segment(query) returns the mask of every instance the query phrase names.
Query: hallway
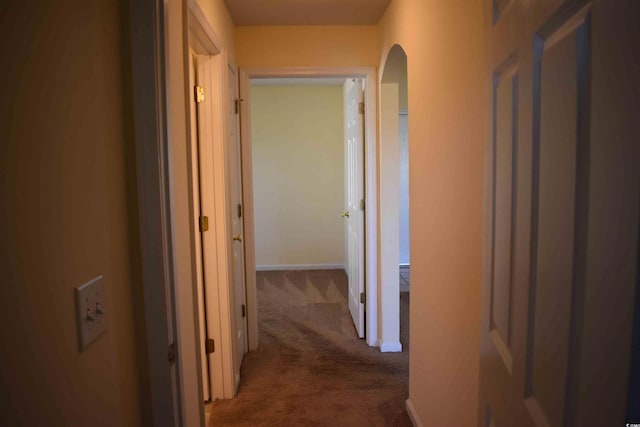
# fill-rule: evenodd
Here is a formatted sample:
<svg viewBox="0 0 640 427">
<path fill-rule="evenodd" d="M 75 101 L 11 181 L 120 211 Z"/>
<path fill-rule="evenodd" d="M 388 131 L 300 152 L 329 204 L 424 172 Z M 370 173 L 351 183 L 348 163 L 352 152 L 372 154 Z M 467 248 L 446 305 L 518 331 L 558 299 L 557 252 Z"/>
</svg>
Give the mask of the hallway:
<svg viewBox="0 0 640 427">
<path fill-rule="evenodd" d="M 380 353 L 379 349 L 370 347 L 356 335 L 347 305 L 347 278 L 343 270 L 326 270 L 322 271 L 279 271 L 257 272 L 259 307 L 260 345 L 258 350 L 247 354 L 243 362 L 241 384 L 236 398 L 207 405 L 207 412 L 212 412 L 207 425 L 234 426 L 324 425 L 339 426 L 369 425 L 374 426 L 411 426 L 405 407 L 408 391 L 408 293 L 401 293 L 401 335 L 404 351 L 400 353 Z"/>
</svg>

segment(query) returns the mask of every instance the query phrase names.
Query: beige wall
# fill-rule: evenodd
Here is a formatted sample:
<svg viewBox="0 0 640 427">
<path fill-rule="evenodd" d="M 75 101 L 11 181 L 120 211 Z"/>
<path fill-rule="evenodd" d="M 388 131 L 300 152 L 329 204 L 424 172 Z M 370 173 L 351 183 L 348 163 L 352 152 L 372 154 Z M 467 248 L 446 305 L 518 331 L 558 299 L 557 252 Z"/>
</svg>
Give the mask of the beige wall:
<svg viewBox="0 0 640 427">
<path fill-rule="evenodd" d="M 380 23 L 382 61 L 395 42 L 405 49 L 408 59 L 408 105 L 411 116 L 409 121 L 411 206 L 411 283 L 416 283 L 411 292 L 410 400 L 424 426 L 462 425 L 467 426 L 476 425 L 477 411 L 481 269 L 483 158 L 482 66 L 483 62 L 482 2 L 474 0 L 443 1 L 427 0 L 393 0 Z"/>
<path fill-rule="evenodd" d="M 133 142 L 130 115 L 128 47 L 126 3 L 115 0 L 53 2 L 36 8 L 18 1 L 2 7 L 0 25 L 3 60 L 0 102 L 0 196 L 3 202 L 0 211 L 0 321 L 3 327 L 0 348 L 0 425 L 43 425 L 140 426 L 147 411 L 141 409 L 140 374 L 146 367 L 137 365 L 136 350 L 144 364 L 144 348 L 137 347 L 135 333 L 134 308 L 139 303 L 140 293 Z M 106 305 L 109 321 L 106 333 L 80 354 L 77 341 L 74 288 L 101 274 L 104 278 Z"/>
<path fill-rule="evenodd" d="M 380 54 L 377 27 L 373 26 L 257 26 L 255 27 L 237 27 L 235 32 L 236 54 L 238 66 L 244 67 L 253 66 L 377 66 Z"/>
<path fill-rule="evenodd" d="M 253 86 L 251 92 L 253 175 L 255 218 L 256 262 L 258 266 L 307 265 L 342 265 L 344 261 L 344 224 L 339 214 L 344 210 L 344 177 L 343 94 L 341 86 Z"/>
</svg>

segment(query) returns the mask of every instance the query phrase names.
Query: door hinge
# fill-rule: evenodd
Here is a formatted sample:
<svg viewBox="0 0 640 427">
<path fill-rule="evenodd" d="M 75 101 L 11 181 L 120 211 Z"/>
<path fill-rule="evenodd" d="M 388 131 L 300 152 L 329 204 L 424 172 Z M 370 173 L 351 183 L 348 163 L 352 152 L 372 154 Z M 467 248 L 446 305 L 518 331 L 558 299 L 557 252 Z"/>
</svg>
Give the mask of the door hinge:
<svg viewBox="0 0 640 427">
<path fill-rule="evenodd" d="M 241 204 L 237 204 L 237 214 L 240 219 L 242 216 L 242 206 Z"/>
<path fill-rule="evenodd" d="M 195 95 L 196 101 L 197 103 L 201 103 L 205 101 L 204 88 L 201 86 L 195 86 Z"/>
<path fill-rule="evenodd" d="M 176 358 L 176 354 L 175 345 L 176 344 L 172 343 L 169 345 L 168 352 L 168 357 L 169 365 L 172 366 L 175 362 Z"/>
<path fill-rule="evenodd" d="M 365 201 L 366 200 L 362 199 L 360 201 L 360 208 L 363 212 L 365 209 Z"/>
<path fill-rule="evenodd" d="M 360 114 L 364 114 L 365 112 L 365 104 L 364 102 L 360 102 L 359 105 L 359 112 Z"/>
<path fill-rule="evenodd" d="M 199 228 L 200 232 L 203 232 L 208 231 L 209 227 L 208 217 L 207 216 L 203 216 L 199 218 Z"/>
<path fill-rule="evenodd" d="M 205 340 L 205 348 L 206 354 L 210 354 L 215 352 L 215 343 L 214 339 L 209 338 Z"/>
<path fill-rule="evenodd" d="M 365 304 L 366 302 L 366 296 L 365 292 L 361 292 L 360 295 L 360 302 L 361 304 Z"/>
<path fill-rule="evenodd" d="M 241 309 L 242 313 L 242 317 L 245 318 L 246 316 L 246 305 L 244 304 L 243 303 Z"/>
<path fill-rule="evenodd" d="M 235 100 L 235 113 L 236 115 L 239 114 L 240 110 L 240 104 L 243 99 L 241 98 L 239 98 Z"/>
</svg>

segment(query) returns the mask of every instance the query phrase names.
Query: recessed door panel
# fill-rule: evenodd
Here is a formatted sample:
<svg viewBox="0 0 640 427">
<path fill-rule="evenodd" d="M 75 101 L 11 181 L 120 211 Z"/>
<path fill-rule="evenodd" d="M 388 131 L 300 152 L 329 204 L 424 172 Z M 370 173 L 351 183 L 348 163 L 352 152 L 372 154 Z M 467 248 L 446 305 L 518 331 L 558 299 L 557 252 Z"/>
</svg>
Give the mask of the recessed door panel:
<svg viewBox="0 0 640 427">
<path fill-rule="evenodd" d="M 511 371 L 511 353 L 509 349 L 512 330 L 512 291 L 513 233 L 515 209 L 515 192 L 517 140 L 517 113 L 518 81 L 517 68 L 515 57 L 511 57 L 496 72 L 494 88 L 494 131 L 493 154 L 494 161 L 493 176 L 493 262 L 491 304 L 491 328 L 494 339 L 509 371 Z"/>
<path fill-rule="evenodd" d="M 576 225 L 585 221 L 587 210 L 579 208 L 580 196 L 588 185 L 587 175 L 577 173 L 589 165 L 580 163 L 588 160 L 580 153 L 586 149 L 587 140 L 578 131 L 578 119 L 581 115 L 583 106 L 579 101 L 586 98 L 578 92 L 587 89 L 579 77 L 585 73 L 586 62 L 579 60 L 578 46 L 586 47 L 583 40 L 587 35 L 585 23 L 588 16 L 583 9 L 575 16 L 568 16 L 566 22 L 540 36 L 536 41 L 534 56 L 534 178 L 532 231 L 531 296 L 529 303 L 529 342 L 527 352 L 527 397 L 530 401 L 528 405 L 536 418 L 544 420 L 551 425 L 562 425 L 565 416 L 569 366 L 574 355 L 570 347 L 572 335 L 580 332 L 571 327 L 571 319 L 576 309 L 573 296 L 584 284 L 577 269 L 584 268 L 575 255 L 576 246 L 585 242 L 584 236 L 577 235 Z"/>
</svg>

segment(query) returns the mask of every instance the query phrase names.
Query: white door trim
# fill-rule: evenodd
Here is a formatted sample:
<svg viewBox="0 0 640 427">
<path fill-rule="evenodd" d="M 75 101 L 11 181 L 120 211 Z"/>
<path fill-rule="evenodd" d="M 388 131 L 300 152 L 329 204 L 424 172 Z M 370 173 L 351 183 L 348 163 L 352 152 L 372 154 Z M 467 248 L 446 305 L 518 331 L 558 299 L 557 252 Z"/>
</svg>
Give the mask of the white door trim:
<svg viewBox="0 0 640 427">
<path fill-rule="evenodd" d="M 136 157 L 138 216 L 145 326 L 144 333 L 148 371 L 150 411 L 155 425 L 177 426 L 182 423 L 179 381 L 180 370 L 175 364 L 171 366 L 168 360 L 168 350 L 170 345 L 175 343 L 176 316 L 175 303 L 175 284 L 172 241 L 171 183 L 168 178 L 169 158 L 166 90 L 165 41 L 165 3 L 152 0 L 131 1 L 129 8 L 131 27 L 137 30 L 130 33 L 131 43 L 133 114 Z"/>
<path fill-rule="evenodd" d="M 257 304 L 254 219 L 250 113 L 250 78 L 281 77 L 287 78 L 298 77 L 361 77 L 366 79 L 365 102 L 365 236 L 366 260 L 365 280 L 366 298 L 366 342 L 371 346 L 378 346 L 378 328 L 377 225 L 377 189 L 378 185 L 377 176 L 377 73 L 375 67 L 251 67 L 240 69 L 240 95 L 244 101 L 241 106 L 241 136 L 243 175 L 243 201 L 245 208 L 244 224 L 245 228 L 245 251 L 248 323 L 249 328 L 249 350 L 255 350 L 258 344 Z"/>
</svg>

